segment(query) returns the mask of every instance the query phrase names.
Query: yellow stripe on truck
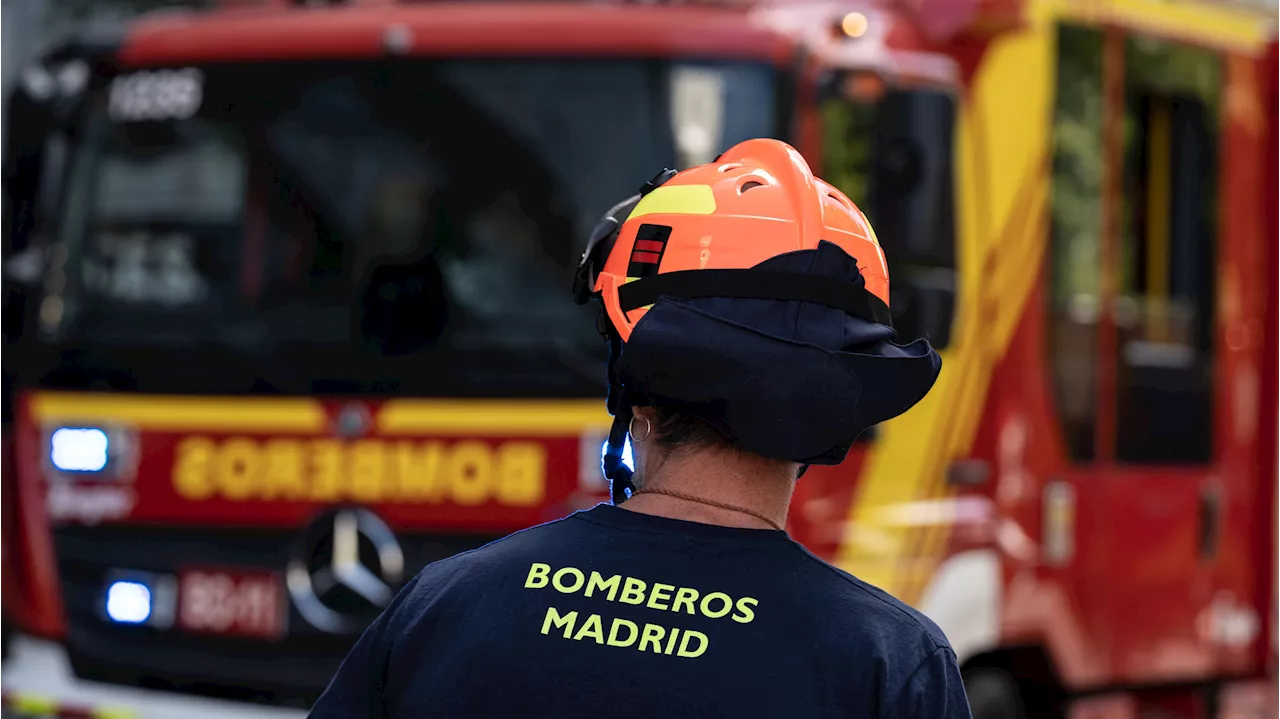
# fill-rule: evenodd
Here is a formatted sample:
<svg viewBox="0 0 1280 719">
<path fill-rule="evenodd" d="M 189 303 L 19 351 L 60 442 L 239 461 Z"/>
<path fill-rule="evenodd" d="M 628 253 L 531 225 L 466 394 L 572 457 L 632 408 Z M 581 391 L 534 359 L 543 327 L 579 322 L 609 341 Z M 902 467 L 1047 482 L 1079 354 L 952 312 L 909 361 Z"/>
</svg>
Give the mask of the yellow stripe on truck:
<svg viewBox="0 0 1280 719">
<path fill-rule="evenodd" d="M 446 435 L 495 437 L 506 436 L 540 437 L 551 436 L 574 436 L 593 430 L 607 431 L 612 421 L 601 399 L 561 401 L 459 400 L 394 400 L 386 403 L 377 414 L 376 422 L 378 433 L 385 435 Z"/>
<path fill-rule="evenodd" d="M 1258 53 L 1274 35 L 1276 25 L 1274 11 L 1261 5 L 1255 10 L 1240 3 L 1212 2 L 1204 0 L 1093 0 L 1087 3 L 1076 0 L 1041 0 L 1036 9 L 1069 23 L 1079 23 L 1091 26 L 1102 24 L 1114 25 L 1141 34 L 1166 38 L 1233 52 Z"/>
<path fill-rule="evenodd" d="M 19 716 L 55 716 L 58 708 L 57 702 L 52 699 L 23 693 L 6 694 L 6 704 L 14 710 Z"/>
<path fill-rule="evenodd" d="M 307 433 L 322 431 L 326 426 L 326 418 L 322 407 L 311 399 L 246 398 L 221 398 L 186 396 L 136 396 L 113 394 L 76 393 L 40 393 L 31 399 L 30 410 L 35 420 L 45 424 L 86 424 L 123 423 L 145 430 L 177 431 L 196 430 L 216 431 L 221 430 L 266 431 Z"/>
<path fill-rule="evenodd" d="M 94 719 L 137 719 L 138 715 L 134 712 L 130 710 L 115 707 L 113 708 L 103 708 L 95 710 L 92 715 Z"/>
<path fill-rule="evenodd" d="M 324 433 L 328 425 L 322 404 L 315 399 L 225 398 L 190 396 L 142 396 L 84 393 L 41 393 L 33 396 L 29 408 L 36 423 L 70 425 L 126 424 L 142 430 L 181 432 L 198 431 L 209 432 L 224 431 L 313 434 Z M 603 399 L 555 401 L 481 400 L 421 400 L 391 400 L 382 405 L 375 418 L 377 432 L 389 435 L 417 435 L 493 437 L 516 436 L 529 437 L 576 436 L 589 431 L 607 431 L 612 419 L 605 410 Z"/>
<path fill-rule="evenodd" d="M 19 717 L 39 717 L 43 719 L 54 719 L 65 715 L 87 716 L 97 719 L 136 719 L 137 715 L 133 710 L 117 707 L 86 708 L 82 706 L 63 704 L 53 698 L 35 695 L 24 692 L 5 692 L 3 705 Z"/>
<path fill-rule="evenodd" d="M 997 364 L 1008 349 L 1041 267 L 1047 236 L 1048 160 L 1052 87 L 1037 79 L 1052 76 L 1052 34 L 1043 22 L 999 40 L 989 49 L 961 108 L 956 135 L 958 203 L 958 293 L 950 347 L 943 351 L 943 372 L 929 396 L 905 415 L 885 423 L 870 450 L 849 508 L 847 528 L 836 556 L 836 564 L 908 602 L 916 602 L 946 550 L 954 519 L 902 522 L 890 518 L 915 515 L 907 509 L 925 503 L 946 502 L 954 493 L 944 480 L 949 462 L 969 455 L 983 415 L 984 403 Z M 1025 88 L 1021 93 L 1008 93 L 1010 87 Z"/>
</svg>

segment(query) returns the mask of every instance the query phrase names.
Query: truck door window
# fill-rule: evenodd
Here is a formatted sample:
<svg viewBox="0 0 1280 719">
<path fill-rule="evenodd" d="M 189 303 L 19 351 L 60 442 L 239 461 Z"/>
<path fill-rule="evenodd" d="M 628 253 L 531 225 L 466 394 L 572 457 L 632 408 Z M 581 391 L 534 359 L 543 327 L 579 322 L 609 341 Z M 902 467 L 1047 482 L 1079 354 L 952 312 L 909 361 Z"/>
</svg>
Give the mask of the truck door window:
<svg viewBox="0 0 1280 719">
<path fill-rule="evenodd" d="M 1101 31 L 1065 26 L 1059 29 L 1057 95 L 1053 126 L 1052 247 L 1049 257 L 1048 355 L 1067 453 L 1073 460 L 1095 460 L 1098 362 L 1115 366 L 1115 459 L 1122 462 L 1201 462 L 1209 459 L 1212 415 L 1213 304 L 1216 261 L 1215 202 L 1216 183 L 1215 110 L 1222 69 L 1213 53 L 1137 37 L 1126 38 L 1122 177 L 1116 301 L 1111 316 L 1117 331 L 1116 356 L 1099 357 L 1098 333 L 1103 314 L 1101 268 L 1113 260 L 1101 255 L 1103 156 L 1103 37 Z"/>
<path fill-rule="evenodd" d="M 1118 462 L 1192 463 L 1209 461 L 1212 452 L 1214 307 L 1216 268 L 1217 108 L 1222 76 L 1219 58 L 1210 52 L 1134 36 L 1126 41 L 1125 159 L 1116 317 L 1118 335 L 1116 449 Z"/>
<path fill-rule="evenodd" d="M 1051 248 L 1048 257 L 1047 355 L 1065 448 L 1069 457 L 1082 462 L 1095 458 L 1098 332 L 1100 309 L 1100 248 L 1103 139 L 1102 34 L 1094 30 L 1063 25 L 1058 32 L 1056 95 L 1052 125 Z"/>
<path fill-rule="evenodd" d="M 944 93 L 928 90 L 891 90 L 879 97 L 856 101 L 840 97 L 826 100 L 822 107 L 824 137 L 821 175 L 841 190 L 868 216 L 884 249 L 892 276 L 890 304 L 899 343 L 926 336 L 939 349 L 949 343 L 956 288 L 953 173 L 954 98 Z"/>
</svg>

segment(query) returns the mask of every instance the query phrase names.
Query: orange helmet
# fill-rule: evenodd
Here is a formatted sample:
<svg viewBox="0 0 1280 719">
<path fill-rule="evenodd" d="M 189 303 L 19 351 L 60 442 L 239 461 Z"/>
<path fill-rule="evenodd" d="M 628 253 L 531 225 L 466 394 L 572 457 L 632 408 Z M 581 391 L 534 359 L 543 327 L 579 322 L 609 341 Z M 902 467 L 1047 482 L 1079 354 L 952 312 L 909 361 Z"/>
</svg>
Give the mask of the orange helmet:
<svg viewBox="0 0 1280 719">
<path fill-rule="evenodd" d="M 744 449 L 769 457 L 805 463 L 839 463 L 864 427 L 904 412 L 932 387 L 941 362 L 925 340 L 903 347 L 894 344 L 889 309 L 889 275 L 883 251 L 867 218 L 842 192 L 814 176 L 803 157 L 785 142 L 760 138 L 737 144 L 712 163 L 678 172 L 666 170 L 641 188 L 641 194 L 615 206 L 595 228 L 579 269 L 574 292 L 581 303 L 595 296 L 602 304 L 601 330 L 611 342 L 608 405 L 616 420 L 603 459 L 618 502 L 625 497 L 618 485 L 629 485 L 629 470 L 619 466 L 631 407 L 643 402 L 677 406 L 711 423 Z"/>
<path fill-rule="evenodd" d="M 625 289 L 632 281 L 664 274 L 709 270 L 743 270 L 788 252 L 817 249 L 819 241 L 833 242 L 856 260 L 869 296 L 859 300 L 855 313 L 889 326 L 889 276 L 884 254 L 866 217 L 841 191 L 813 175 L 803 157 L 787 143 L 769 139 L 755 139 L 734 146 L 714 162 L 676 174 L 668 171 L 650 183 L 623 223 L 592 286 L 602 299 L 609 318 L 625 343 L 651 302 L 636 305 L 633 298 L 652 299 L 660 290 L 634 292 L 640 285 Z M 757 287 L 754 298 L 781 299 L 761 285 L 760 276 L 742 277 Z M 729 275 L 680 275 L 705 283 L 727 284 Z M 836 294 L 848 293 L 848 287 L 836 289 Z"/>
</svg>

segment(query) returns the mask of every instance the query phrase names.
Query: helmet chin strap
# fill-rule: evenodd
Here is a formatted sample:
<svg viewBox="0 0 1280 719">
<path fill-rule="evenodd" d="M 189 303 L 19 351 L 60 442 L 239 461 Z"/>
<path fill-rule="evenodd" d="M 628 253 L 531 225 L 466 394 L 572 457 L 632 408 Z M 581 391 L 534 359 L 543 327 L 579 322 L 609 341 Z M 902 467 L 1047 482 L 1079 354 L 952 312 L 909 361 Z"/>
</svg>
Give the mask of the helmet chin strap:
<svg viewBox="0 0 1280 719">
<path fill-rule="evenodd" d="M 609 355 L 607 364 L 608 394 L 606 402 L 607 408 L 614 418 L 602 458 L 602 469 L 611 486 L 611 500 L 615 506 L 625 501 L 634 493 L 633 470 L 623 462 L 623 454 L 626 447 L 631 416 L 630 404 L 623 399 L 624 391 L 617 375 L 618 365 L 622 351 L 622 339 L 610 323 L 602 306 L 599 310 L 598 326 L 609 342 Z"/>
<path fill-rule="evenodd" d="M 623 414 L 618 414 L 614 419 L 602 459 L 602 467 L 604 474 L 610 481 L 612 503 L 617 506 L 632 496 L 635 490 L 632 482 L 633 470 L 623 462 L 623 454 L 625 449 L 630 418 Z"/>
</svg>

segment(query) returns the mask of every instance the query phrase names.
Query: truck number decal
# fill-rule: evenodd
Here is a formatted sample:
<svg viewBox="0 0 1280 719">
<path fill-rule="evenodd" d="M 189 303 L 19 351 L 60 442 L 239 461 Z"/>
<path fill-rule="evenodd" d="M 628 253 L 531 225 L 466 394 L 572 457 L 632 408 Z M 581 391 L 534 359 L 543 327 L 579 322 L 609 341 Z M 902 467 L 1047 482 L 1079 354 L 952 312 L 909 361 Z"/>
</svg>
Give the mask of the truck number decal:
<svg viewBox="0 0 1280 719">
<path fill-rule="evenodd" d="M 137 72 L 118 76 L 112 80 L 109 92 L 108 114 L 114 121 L 153 121 L 191 118 L 199 109 L 203 99 L 203 72 L 194 68 L 185 68 Z"/>
</svg>

